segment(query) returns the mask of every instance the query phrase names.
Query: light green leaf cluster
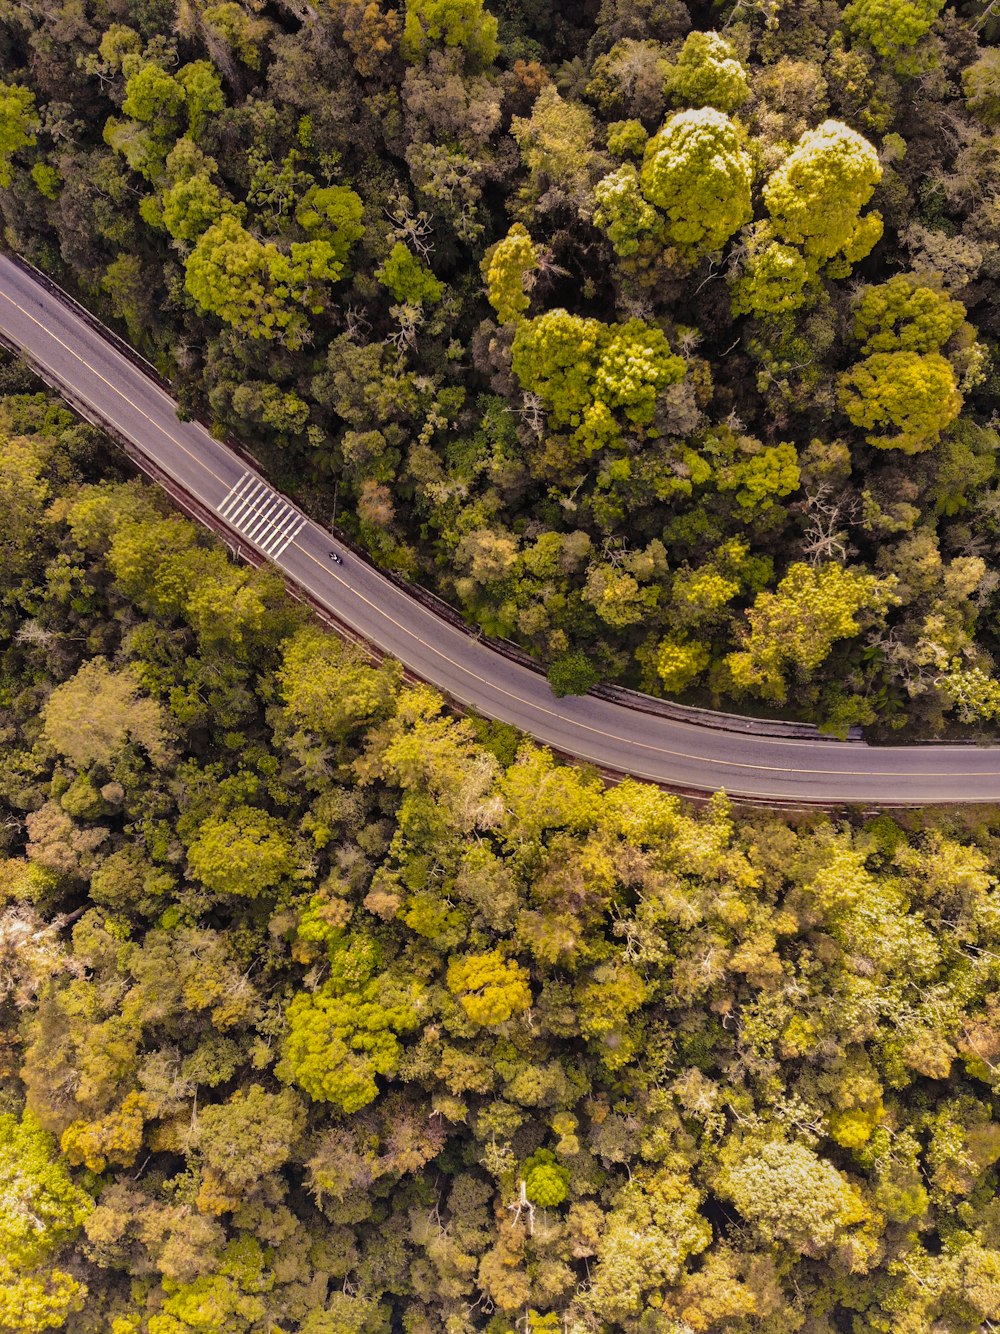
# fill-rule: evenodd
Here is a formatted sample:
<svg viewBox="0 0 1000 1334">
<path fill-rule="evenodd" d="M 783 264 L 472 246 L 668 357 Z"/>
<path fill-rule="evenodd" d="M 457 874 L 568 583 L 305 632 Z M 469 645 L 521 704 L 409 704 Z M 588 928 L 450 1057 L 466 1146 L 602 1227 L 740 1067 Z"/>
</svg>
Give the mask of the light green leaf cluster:
<svg viewBox="0 0 1000 1334">
<path fill-rule="evenodd" d="M 646 1295 L 676 1284 L 688 1257 L 705 1251 L 712 1241 L 712 1227 L 700 1212 L 702 1198 L 687 1176 L 664 1168 L 643 1180 L 633 1180 L 620 1190 L 604 1221 L 593 1267 L 593 1278 L 585 1299 L 586 1306 L 597 1320 L 615 1326 L 635 1327 L 648 1307 Z"/>
<path fill-rule="evenodd" d="M 958 417 L 963 403 L 950 362 L 936 352 L 922 354 L 909 350 L 873 354 L 841 376 L 839 383 L 840 402 L 852 424 L 865 430 L 867 443 L 877 448 L 899 449 L 908 454 L 922 452 L 937 443 L 943 430 Z"/>
<path fill-rule="evenodd" d="M 421 61 L 430 49 L 439 45 L 463 50 L 470 65 L 481 69 L 493 64 L 499 51 L 497 19 L 486 10 L 482 0 L 406 0 L 405 20 L 402 43 L 403 57 L 412 63 Z"/>
<path fill-rule="evenodd" d="M 554 1153 L 545 1149 L 539 1149 L 523 1164 L 522 1175 L 525 1186 L 525 1195 L 530 1202 L 544 1208 L 556 1207 L 564 1202 L 567 1197 L 571 1173 L 566 1167 L 558 1163 Z"/>
<path fill-rule="evenodd" d="M 840 122 L 828 119 L 816 129 L 806 132 L 784 162 L 770 175 L 762 193 L 776 238 L 783 243 L 800 247 L 811 269 L 827 267 L 832 276 L 846 276 L 852 264 L 867 256 L 882 234 L 882 220 L 876 212 L 860 218 L 860 210 L 868 203 L 883 173 L 875 148 L 855 131 Z"/>
<path fill-rule="evenodd" d="M 403 242 L 397 242 L 387 258 L 374 274 L 377 280 L 391 292 L 397 302 L 409 305 L 437 304 L 444 294 L 445 284 L 435 277 L 429 267 L 419 260 Z"/>
<path fill-rule="evenodd" d="M 966 310 L 963 304 L 941 292 L 919 284 L 917 280 L 905 275 L 897 275 L 886 282 L 866 288 L 856 309 L 854 331 L 865 353 L 904 351 L 923 353 L 937 351 L 959 330 L 965 320 Z"/>
<path fill-rule="evenodd" d="M 231 213 L 239 219 L 240 210 L 226 197 L 207 173 L 199 172 L 179 179 L 165 191 L 160 208 L 160 219 L 172 239 L 192 244 L 224 214 Z"/>
<path fill-rule="evenodd" d="M 717 1190 L 754 1226 L 766 1242 L 784 1241 L 804 1254 L 817 1255 L 837 1241 L 845 1231 L 869 1217 L 858 1190 L 831 1165 L 804 1144 L 775 1141 L 752 1150 L 746 1145 L 724 1156 L 724 1166 L 717 1179 Z"/>
<path fill-rule="evenodd" d="M 295 869 L 297 858 L 294 845 L 280 822 L 266 812 L 244 806 L 235 809 L 223 817 L 211 817 L 202 823 L 188 853 L 189 870 L 198 881 L 214 892 L 254 898 L 275 886 Z"/>
<path fill-rule="evenodd" d="M 241 1334 L 248 1330 L 261 1327 L 269 1310 L 265 1294 L 274 1287 L 274 1273 L 267 1267 L 265 1253 L 257 1239 L 243 1235 L 228 1243 L 219 1259 L 217 1270 L 200 1276 L 188 1283 L 169 1277 L 163 1279 L 163 1288 L 167 1294 L 161 1312 L 150 1316 L 147 1323 L 148 1334 Z"/>
<path fill-rule="evenodd" d="M 660 642 L 656 656 L 656 670 L 665 692 L 669 694 L 680 694 L 695 682 L 708 666 L 711 657 L 709 647 L 701 642 L 677 636 L 668 636 Z"/>
<path fill-rule="evenodd" d="M 967 107 L 983 125 L 993 127 L 1000 121 L 1000 48 L 988 47 L 980 52 L 977 60 L 963 69 L 961 79 Z"/>
<path fill-rule="evenodd" d="M 626 163 L 597 183 L 594 193 L 595 201 L 594 222 L 608 237 L 618 255 L 627 257 L 638 252 L 641 238 L 655 235 L 660 220 L 657 211 L 645 200 L 640 186 L 639 175 L 634 165 Z"/>
<path fill-rule="evenodd" d="M 943 7 L 944 0 L 851 0 L 844 12 L 844 22 L 850 32 L 865 41 L 882 57 L 891 57 L 902 49 L 914 47 L 928 34 Z"/>
<path fill-rule="evenodd" d="M 197 139 L 206 127 L 211 116 L 225 108 L 225 100 L 218 72 L 210 61 L 202 60 L 183 65 L 175 76 L 154 61 L 140 62 L 137 57 L 126 57 L 125 67 L 138 65 L 127 77 L 122 111 L 131 119 L 149 127 L 158 138 L 167 139 L 175 136 L 185 120 L 190 137 Z"/>
<path fill-rule="evenodd" d="M 618 444 L 622 435 L 616 412 L 637 428 L 647 428 L 653 424 L 657 399 L 662 390 L 684 378 L 685 361 L 671 352 L 667 337 L 660 329 L 637 319 L 607 326 L 594 319 L 574 316 L 560 308 L 518 325 L 512 349 L 512 366 L 523 388 L 538 395 L 549 412 L 550 426 L 568 430 L 570 440 L 584 457 L 606 445 Z"/>
<path fill-rule="evenodd" d="M 656 604 L 658 591 L 655 585 L 644 587 L 630 570 L 605 563 L 596 563 L 589 569 L 582 595 L 604 623 L 618 629 L 640 622 Z"/>
<path fill-rule="evenodd" d="M 108 764 L 129 739 L 142 746 L 157 765 L 165 764 L 170 755 L 166 742 L 165 713 L 155 701 L 141 696 L 135 674 L 130 668 L 114 672 L 103 658 L 98 657 L 84 663 L 75 675 L 52 692 L 44 709 L 44 727 L 46 740 L 76 767 L 83 769 L 95 763 Z"/>
<path fill-rule="evenodd" d="M 808 677 L 825 659 L 836 641 L 859 633 L 861 612 L 882 613 L 894 600 L 894 577 L 883 579 L 833 562 L 813 567 L 799 562 L 792 565 L 775 590 L 760 593 L 747 614 L 748 625 L 742 650 L 729 654 L 726 660 L 736 688 L 782 703 L 787 695 L 786 675 L 791 669 Z"/>
<path fill-rule="evenodd" d="M 692 107 L 711 106 L 727 113 L 733 112 L 748 98 L 750 90 L 746 73 L 731 44 L 716 32 L 691 31 L 685 40 L 675 65 L 668 70 L 665 82 L 665 92 L 676 101 Z"/>
<path fill-rule="evenodd" d="M 88 1289 L 76 1278 L 51 1264 L 59 1248 L 74 1238 L 93 1206 L 92 1198 L 74 1184 L 64 1161 L 56 1155 L 54 1140 L 28 1111 L 20 1119 L 10 1114 L 0 1115 L 0 1328 L 26 1334 L 62 1328 L 70 1313 L 81 1308 Z"/>
<path fill-rule="evenodd" d="M 0 186 L 9 187 L 12 179 L 12 160 L 15 153 L 35 143 L 35 133 L 40 123 L 37 113 L 34 93 L 28 88 L 21 85 L 0 82 Z"/>
<path fill-rule="evenodd" d="M 446 980 L 449 991 L 456 995 L 464 1011 L 473 1022 L 488 1027 L 505 1023 L 531 1006 L 532 998 L 527 970 L 514 960 L 505 960 L 498 949 L 484 953 L 451 960 L 448 967 Z"/>
<path fill-rule="evenodd" d="M 526 312 L 530 303 L 526 290 L 529 275 L 538 268 L 538 255 L 527 230 L 521 223 L 514 223 L 506 237 L 488 249 L 482 262 L 482 272 L 486 282 L 488 299 L 501 323 L 513 323 Z"/>
<path fill-rule="evenodd" d="M 799 489 L 800 473 L 797 451 L 793 445 L 786 442 L 771 446 L 766 446 L 718 470 L 716 477 L 717 488 L 722 492 L 735 490 L 737 502 L 741 508 L 763 510 L 771 507 L 776 499 L 789 495 Z"/>
<path fill-rule="evenodd" d="M 939 683 L 952 701 L 956 714 L 963 723 L 972 723 L 992 720 L 1000 716 L 1000 682 L 979 667 L 965 667 L 960 660 L 955 660 L 940 678 Z"/>
<path fill-rule="evenodd" d="M 829 120 L 804 134 L 786 159 L 768 178 L 762 194 L 770 219 L 756 224 L 747 234 L 747 255 L 733 290 L 734 312 L 762 316 L 781 316 L 806 304 L 817 289 L 819 277 L 846 278 L 855 263 L 867 256 L 882 235 L 882 218 L 877 212 L 861 215 L 883 173 L 875 148 L 861 135 L 840 122 Z"/>
<path fill-rule="evenodd" d="M 306 232 L 312 236 L 327 240 L 333 244 L 337 258 L 342 263 L 346 262 L 352 246 L 364 235 L 362 199 L 350 187 L 339 185 L 324 187 L 314 185 L 307 190 L 296 211 L 296 219 Z"/>
<path fill-rule="evenodd" d="M 731 236 L 752 217 L 751 189 L 752 165 L 735 125 L 723 112 L 711 107 L 677 113 L 669 118 L 647 145 L 641 173 L 642 196 L 665 214 L 667 235 L 675 245 L 695 255 L 718 251 Z"/>
<path fill-rule="evenodd" d="M 764 223 L 748 240 L 748 256 L 734 294 L 734 312 L 738 314 L 780 315 L 797 309 L 807 302 L 810 268 L 799 249 L 771 239 L 770 229 Z"/>
<path fill-rule="evenodd" d="M 379 1091 L 376 1077 L 391 1077 L 397 1071 L 403 1050 L 398 1037 L 419 1027 L 420 986 L 414 981 L 403 982 L 389 973 L 377 973 L 378 954 L 364 938 L 345 936 L 333 953 L 333 974 L 320 991 L 295 995 L 286 1011 L 287 1033 L 278 1073 L 281 1078 L 297 1083 L 314 1101 L 330 1102 L 349 1115 L 374 1101 Z"/>
<path fill-rule="evenodd" d="M 253 339 L 274 339 L 282 337 L 296 345 L 304 335 L 301 314 L 288 304 L 287 259 L 274 244 L 260 241 L 244 228 L 236 216 L 224 215 L 204 233 L 186 262 L 186 290 L 203 310 L 217 316 L 239 332 Z"/>
<path fill-rule="evenodd" d="M 317 734 L 326 741 L 338 740 L 392 713 L 400 679 L 399 665 L 388 660 L 378 667 L 372 667 L 363 654 L 354 650 L 345 642 L 315 626 L 307 626 L 299 630 L 284 646 L 282 664 L 277 674 L 286 711 L 296 726 Z"/>
</svg>

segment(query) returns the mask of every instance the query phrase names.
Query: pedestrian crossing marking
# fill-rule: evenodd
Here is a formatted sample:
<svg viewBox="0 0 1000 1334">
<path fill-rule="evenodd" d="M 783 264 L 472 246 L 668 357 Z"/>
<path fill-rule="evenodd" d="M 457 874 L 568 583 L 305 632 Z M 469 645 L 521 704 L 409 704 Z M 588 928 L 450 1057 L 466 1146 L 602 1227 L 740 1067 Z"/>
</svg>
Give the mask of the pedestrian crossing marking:
<svg viewBox="0 0 1000 1334">
<path fill-rule="evenodd" d="M 217 511 L 229 525 L 247 539 L 271 560 L 277 560 L 305 524 L 305 519 L 284 499 L 248 470 L 232 487 L 217 507 Z"/>
</svg>

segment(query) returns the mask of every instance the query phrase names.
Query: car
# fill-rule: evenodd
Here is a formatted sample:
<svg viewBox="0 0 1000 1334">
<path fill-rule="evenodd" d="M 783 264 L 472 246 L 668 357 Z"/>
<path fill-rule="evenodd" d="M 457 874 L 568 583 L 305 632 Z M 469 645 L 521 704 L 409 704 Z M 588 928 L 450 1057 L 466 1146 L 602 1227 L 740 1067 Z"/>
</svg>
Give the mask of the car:
<svg viewBox="0 0 1000 1334">
<path fill-rule="evenodd" d="M 339 565 L 343 563 L 342 557 L 335 551 L 331 551 L 328 553 L 330 559 L 335 563 Z"/>
</svg>

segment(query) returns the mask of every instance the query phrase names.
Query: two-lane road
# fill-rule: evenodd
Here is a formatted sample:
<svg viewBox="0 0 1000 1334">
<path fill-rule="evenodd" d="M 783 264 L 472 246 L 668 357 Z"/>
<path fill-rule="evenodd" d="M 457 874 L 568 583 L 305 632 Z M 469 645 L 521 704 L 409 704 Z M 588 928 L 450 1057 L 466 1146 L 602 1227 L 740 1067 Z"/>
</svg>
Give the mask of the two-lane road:
<svg viewBox="0 0 1000 1334">
<path fill-rule="evenodd" d="M 561 752 L 615 771 L 690 791 L 725 790 L 737 797 L 795 803 L 912 805 L 1000 801 L 1000 747 L 932 746 L 877 748 L 825 740 L 750 735 L 700 726 L 693 710 L 690 721 L 657 716 L 594 696 L 555 699 L 543 677 L 448 623 L 350 552 L 339 566 L 328 558 L 334 539 L 273 489 L 232 450 L 197 423 L 179 421 L 172 397 L 69 304 L 6 256 L 0 256 L 0 337 L 21 351 L 47 383 L 118 433 L 176 485 L 279 567 L 288 579 L 370 643 L 401 660 L 413 673 L 464 706 L 515 726 Z"/>
</svg>

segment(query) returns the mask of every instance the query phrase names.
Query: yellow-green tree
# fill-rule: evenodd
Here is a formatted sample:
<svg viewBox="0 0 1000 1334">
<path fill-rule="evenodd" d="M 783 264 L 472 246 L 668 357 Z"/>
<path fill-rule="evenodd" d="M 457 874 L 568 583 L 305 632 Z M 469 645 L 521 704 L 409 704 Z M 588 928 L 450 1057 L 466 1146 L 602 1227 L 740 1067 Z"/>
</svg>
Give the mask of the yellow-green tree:
<svg viewBox="0 0 1000 1334">
<path fill-rule="evenodd" d="M 884 579 L 834 563 L 815 566 L 795 562 L 773 592 L 761 592 L 747 615 L 748 626 L 743 636 L 744 647 L 726 658 L 735 687 L 783 703 L 787 694 L 787 674 L 792 671 L 807 677 L 825 660 L 836 640 L 856 635 L 861 627 L 859 618 L 863 612 L 882 613 L 893 602 L 893 578 Z"/>
<path fill-rule="evenodd" d="M 530 1007 L 532 998 L 527 971 L 514 960 L 505 960 L 498 949 L 485 953 L 451 960 L 447 973 L 447 987 L 457 998 L 469 1018 L 479 1025 L 489 1027 L 505 1023 Z"/>
<path fill-rule="evenodd" d="M 840 122 L 829 119 L 813 130 L 807 131 L 766 183 L 762 194 L 777 241 L 800 248 L 810 271 L 824 270 L 831 277 L 847 276 L 853 264 L 868 255 L 882 235 L 882 217 L 875 212 L 862 216 L 860 210 L 868 203 L 883 174 L 875 148 L 855 131 Z"/>
<path fill-rule="evenodd" d="M 56 1155 L 54 1141 L 27 1111 L 20 1120 L 9 1113 L 0 1117 L 0 1329 L 26 1334 L 62 1328 L 70 1314 L 81 1309 L 87 1296 L 87 1286 L 60 1265 L 60 1251 L 76 1236 L 93 1205 L 91 1197 L 74 1183 L 63 1160 Z"/>
<path fill-rule="evenodd" d="M 691 31 L 684 42 L 676 63 L 668 69 L 665 81 L 666 92 L 677 102 L 691 107 L 712 106 L 728 114 L 734 111 L 749 97 L 750 89 L 746 73 L 731 43 L 716 32 Z"/>
<path fill-rule="evenodd" d="M 840 403 L 852 424 L 864 430 L 869 444 L 881 449 L 898 449 L 911 455 L 928 449 L 938 442 L 942 433 L 959 415 L 963 402 L 951 363 L 937 352 L 896 351 L 875 353 L 841 376 L 839 382 Z"/>
<path fill-rule="evenodd" d="M 665 215 L 667 236 L 679 248 L 694 257 L 720 249 L 730 237 L 752 218 L 751 188 L 752 164 L 735 125 L 722 111 L 709 107 L 677 113 L 669 118 L 647 146 L 640 177 L 643 196 Z"/>
<path fill-rule="evenodd" d="M 9 187 L 12 179 L 11 167 L 14 155 L 22 149 L 35 143 L 35 132 L 40 124 L 33 91 L 23 85 L 0 82 L 0 186 Z"/>
</svg>

